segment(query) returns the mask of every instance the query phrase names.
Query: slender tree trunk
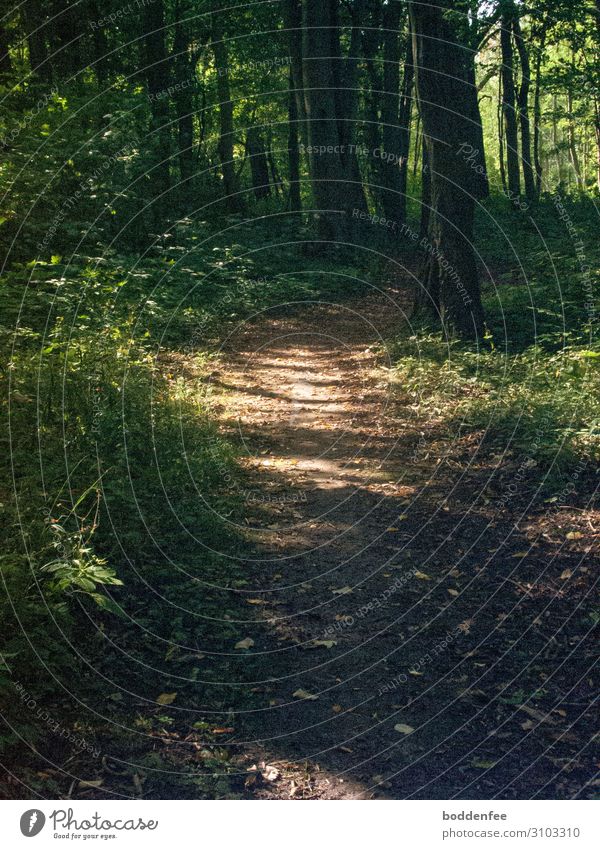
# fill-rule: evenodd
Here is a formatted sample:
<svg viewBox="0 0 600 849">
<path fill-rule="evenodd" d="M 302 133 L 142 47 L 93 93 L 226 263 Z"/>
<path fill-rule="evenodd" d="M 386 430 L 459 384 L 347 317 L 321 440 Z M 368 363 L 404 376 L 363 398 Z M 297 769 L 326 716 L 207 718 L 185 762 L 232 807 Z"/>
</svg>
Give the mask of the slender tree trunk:
<svg viewBox="0 0 600 849">
<path fill-rule="evenodd" d="M 429 226 L 431 207 L 431 173 L 429 163 L 428 148 L 424 137 L 421 142 L 422 154 L 421 179 L 421 197 L 420 226 L 419 235 L 421 240 L 427 238 Z M 419 159 L 416 155 L 414 159 Z"/>
<path fill-rule="evenodd" d="M 192 179 L 194 168 L 193 146 L 194 138 L 193 123 L 195 80 L 195 68 L 189 57 L 189 38 L 182 23 L 183 13 L 178 3 L 175 7 L 176 21 L 174 39 L 175 66 L 175 73 L 177 89 L 174 98 L 177 116 L 180 182 L 178 189 L 180 194 L 182 206 L 185 212 L 189 208 L 192 192 Z"/>
<path fill-rule="evenodd" d="M 353 17 L 348 56 L 343 55 L 340 44 L 339 0 L 327 0 L 330 4 L 330 37 L 335 105 L 342 165 L 345 172 L 346 191 L 351 201 L 352 209 L 358 209 L 360 213 L 368 210 L 356 150 L 356 128 L 358 99 L 357 76 L 361 36 L 360 27 L 364 18 L 364 0 L 355 0 L 352 12 Z"/>
<path fill-rule="evenodd" d="M 402 180 L 401 173 L 403 146 L 399 111 L 400 85 L 400 3 L 394 0 L 384 7 L 383 16 L 383 89 L 381 113 L 383 140 L 382 163 L 383 191 L 382 200 L 385 217 L 399 223 L 405 222 L 406 200 L 402 193 Z"/>
<path fill-rule="evenodd" d="M 232 213 L 240 212 L 242 208 L 241 198 L 238 192 L 238 181 L 234 165 L 234 127 L 233 104 L 231 98 L 229 82 L 229 67 L 227 46 L 223 36 L 220 17 L 224 13 L 215 12 L 212 19 L 212 46 L 217 77 L 217 92 L 219 104 L 219 116 L 220 130 L 218 148 L 222 172 L 225 203 L 227 210 Z"/>
<path fill-rule="evenodd" d="M 596 145 L 596 177 L 598 190 L 600 193 L 600 101 L 596 96 L 594 99 L 594 130 Z"/>
<path fill-rule="evenodd" d="M 271 195 L 270 186 L 268 162 L 262 136 L 257 127 L 249 127 L 247 131 L 246 141 L 247 151 L 250 161 L 253 191 L 256 199 L 261 199 Z"/>
<path fill-rule="evenodd" d="M 40 0 L 29 0 L 22 6 L 23 25 L 26 35 L 28 48 L 30 71 L 41 81 L 50 83 L 52 79 L 52 69 L 48 57 L 48 51 L 46 41 L 46 34 L 45 17 L 42 11 Z"/>
<path fill-rule="evenodd" d="M 0 21 L 0 74 L 8 74 L 12 72 L 12 64 L 9 52 L 9 48 L 10 44 L 7 29 Z"/>
<path fill-rule="evenodd" d="M 169 190 L 171 185 L 170 175 L 171 136 L 168 91 L 170 76 L 165 41 L 165 20 L 163 0 L 156 0 L 145 6 L 143 12 L 144 67 L 151 112 L 150 141 L 154 163 L 150 176 L 154 196 L 158 201 L 152 206 L 156 224 L 164 217 L 164 211 L 170 204 Z"/>
<path fill-rule="evenodd" d="M 413 39 L 416 86 L 429 160 L 431 180 L 431 210 L 426 241 L 423 246 L 428 257 L 422 281 L 423 296 L 419 300 L 431 314 L 437 315 L 444 325 L 466 338 L 480 338 L 484 331 L 484 318 L 473 241 L 473 231 L 475 198 L 482 196 L 483 187 L 481 178 L 462 155 L 463 150 L 477 140 L 477 132 L 471 117 L 476 109 L 477 91 L 469 82 L 470 74 L 465 65 L 473 58 L 461 43 L 455 15 L 448 14 L 451 0 L 440 0 L 436 5 L 409 2 Z"/>
<path fill-rule="evenodd" d="M 407 34 L 400 102 L 399 116 L 400 136 L 400 182 L 399 189 L 402 200 L 401 216 L 403 221 L 406 220 L 407 182 L 410 150 L 412 105 L 413 95 L 414 73 L 412 50 L 412 38 L 410 32 Z"/>
<path fill-rule="evenodd" d="M 573 113 L 573 98 L 572 89 L 570 83 L 567 92 L 567 109 L 568 131 L 568 139 L 569 155 L 571 163 L 575 176 L 577 186 L 579 190 L 583 190 L 584 184 L 577 148 L 577 143 L 575 129 L 575 123 Z"/>
<path fill-rule="evenodd" d="M 364 58 L 368 82 L 364 95 L 365 104 L 364 139 L 369 150 L 366 167 L 369 193 L 378 211 L 382 209 L 381 197 L 384 180 L 382 172 L 382 161 L 374 156 L 374 152 L 381 147 L 381 127 L 380 110 L 382 99 L 381 93 L 383 88 L 383 83 L 379 63 L 375 60 L 380 50 L 382 37 L 381 24 L 382 4 L 376 0 L 369 0 L 367 21 L 362 33 L 362 54 Z"/>
<path fill-rule="evenodd" d="M 512 4 L 504 9 L 502 16 L 500 35 L 502 60 L 501 70 L 503 115 L 505 134 L 506 158 L 506 166 L 508 182 L 508 193 L 514 203 L 520 195 L 520 178 L 517 124 L 515 100 L 513 48 L 512 43 L 513 15 L 514 11 Z"/>
<path fill-rule="evenodd" d="M 291 88 L 295 97 L 297 118 L 299 122 L 299 134 L 304 145 L 308 145 L 308 134 L 306 124 L 306 112 L 303 85 L 302 33 L 302 12 L 300 0 L 282 0 L 282 9 L 284 25 L 288 36 L 288 47 L 290 55 Z"/>
<path fill-rule="evenodd" d="M 498 80 L 499 85 L 497 114 L 498 130 L 499 162 L 499 166 L 501 181 L 504 193 L 508 195 L 508 189 L 506 175 L 504 147 L 504 117 L 502 101 L 502 76 L 500 73 Z"/>
<path fill-rule="evenodd" d="M 518 93 L 519 118 L 521 134 L 521 144 L 522 166 L 526 199 L 531 203 L 536 197 L 534 174 L 532 165 L 530 120 L 529 115 L 529 95 L 531 79 L 531 70 L 528 51 L 522 32 L 518 13 L 515 13 L 513 21 L 513 26 L 515 41 L 519 55 L 520 61 L 521 78 Z"/>
<path fill-rule="evenodd" d="M 535 193 L 536 199 L 539 199 L 541 193 L 543 172 L 540 148 L 541 142 L 541 68 L 546 35 L 546 25 L 544 23 L 540 37 L 535 65 L 534 113 L 534 127 L 533 150 L 535 169 Z"/>
<path fill-rule="evenodd" d="M 288 105 L 288 156 L 289 178 L 289 207 L 291 211 L 300 211 L 302 207 L 301 201 L 300 180 L 300 157 L 299 152 L 298 129 L 297 99 L 293 90 L 294 84 L 292 68 L 290 71 Z"/>
</svg>

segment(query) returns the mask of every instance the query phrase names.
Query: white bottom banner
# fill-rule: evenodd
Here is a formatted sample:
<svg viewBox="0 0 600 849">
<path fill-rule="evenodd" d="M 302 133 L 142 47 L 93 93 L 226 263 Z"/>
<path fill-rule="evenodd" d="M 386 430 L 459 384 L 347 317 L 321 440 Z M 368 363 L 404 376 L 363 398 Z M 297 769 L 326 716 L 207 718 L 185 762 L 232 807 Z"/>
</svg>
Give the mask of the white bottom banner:
<svg viewBox="0 0 600 849">
<path fill-rule="evenodd" d="M 241 846 L 280 846 L 286 849 L 318 849 L 335 844 L 347 849 L 384 846 L 388 849 L 407 847 L 481 846 L 530 847 L 540 846 L 590 849 L 600 847 L 599 808 L 593 801 L 346 801 L 308 802 L 286 801 L 257 804 L 235 801 L 102 801 L 94 802 L 46 801 L 6 801 L 0 805 L 1 847 L 23 846 L 35 838 L 34 846 L 77 844 L 149 847 L 194 847 L 203 846 L 236 849 Z"/>
</svg>

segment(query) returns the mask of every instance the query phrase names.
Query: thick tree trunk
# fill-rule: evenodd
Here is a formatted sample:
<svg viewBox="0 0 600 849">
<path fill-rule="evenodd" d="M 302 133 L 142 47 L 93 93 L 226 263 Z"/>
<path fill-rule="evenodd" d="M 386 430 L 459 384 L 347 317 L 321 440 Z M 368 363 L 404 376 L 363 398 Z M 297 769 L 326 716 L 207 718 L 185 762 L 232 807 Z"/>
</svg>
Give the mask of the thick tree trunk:
<svg viewBox="0 0 600 849">
<path fill-rule="evenodd" d="M 322 0 L 303 0 L 302 21 L 303 83 L 308 134 L 310 174 L 316 211 L 318 236 L 321 241 L 327 242 L 344 241 L 347 237 L 352 210 L 348 203 L 349 193 L 345 181 L 346 173 L 341 153 L 336 106 L 335 84 L 331 56 L 331 4 Z"/>
<path fill-rule="evenodd" d="M 521 29 L 518 13 L 515 13 L 513 24 L 515 42 L 519 54 L 521 77 L 518 93 L 519 118 L 521 134 L 521 145 L 522 167 L 526 199 L 530 202 L 534 202 L 536 196 L 534 174 L 532 165 L 530 120 L 529 115 L 529 96 L 531 71 L 529 55 Z"/>
<path fill-rule="evenodd" d="M 302 207 L 301 201 L 300 182 L 300 162 L 298 132 L 298 123 L 297 102 L 294 90 L 293 70 L 290 68 L 290 78 L 289 82 L 290 88 L 288 98 L 288 157 L 289 179 L 289 207 L 291 211 L 300 211 Z"/>
<path fill-rule="evenodd" d="M 164 217 L 164 211 L 170 204 L 169 190 L 171 185 L 170 176 L 171 134 L 169 122 L 169 100 L 168 96 L 169 78 L 169 68 L 165 42 L 165 20 L 163 0 L 156 0 L 143 8 L 144 66 L 151 112 L 150 140 L 154 162 L 154 166 L 149 175 L 154 195 L 158 201 L 152 206 L 156 222 Z"/>
<path fill-rule="evenodd" d="M 429 159 L 431 182 L 431 208 L 427 236 L 421 243 L 428 257 L 422 282 L 423 294 L 418 300 L 449 329 L 466 338 L 480 338 L 484 331 L 484 318 L 473 241 L 473 226 L 475 198 L 483 196 L 485 188 L 480 175 L 467 161 L 464 151 L 477 142 L 477 128 L 471 117 L 476 109 L 477 91 L 469 82 L 471 75 L 467 65 L 473 61 L 472 54 L 460 43 L 459 28 L 456 14 L 449 7 L 450 0 L 444 0 L 444 6 L 409 2 L 412 31 L 417 94 Z"/>
<path fill-rule="evenodd" d="M 250 161 L 252 183 L 254 195 L 258 200 L 270 196 L 271 192 L 270 188 L 269 171 L 268 163 L 264 143 L 260 131 L 255 127 L 249 127 L 247 131 L 246 140 L 247 151 Z"/>
<path fill-rule="evenodd" d="M 212 18 L 212 43 L 217 79 L 217 92 L 219 104 L 219 114 L 220 130 L 218 148 L 222 172 L 225 204 L 228 211 L 234 213 L 241 211 L 242 207 L 241 199 L 238 193 L 238 181 L 234 165 L 234 128 L 233 105 L 230 94 L 228 53 L 222 30 L 220 18 L 221 12 L 215 12 Z"/>
<path fill-rule="evenodd" d="M 502 62 L 501 70 L 502 88 L 502 101 L 506 155 L 506 165 L 508 189 L 509 196 L 514 203 L 520 195 L 520 178 L 517 123 L 515 96 L 513 48 L 512 44 L 513 14 L 514 10 L 512 4 L 505 8 L 502 15 L 500 35 Z"/>
</svg>

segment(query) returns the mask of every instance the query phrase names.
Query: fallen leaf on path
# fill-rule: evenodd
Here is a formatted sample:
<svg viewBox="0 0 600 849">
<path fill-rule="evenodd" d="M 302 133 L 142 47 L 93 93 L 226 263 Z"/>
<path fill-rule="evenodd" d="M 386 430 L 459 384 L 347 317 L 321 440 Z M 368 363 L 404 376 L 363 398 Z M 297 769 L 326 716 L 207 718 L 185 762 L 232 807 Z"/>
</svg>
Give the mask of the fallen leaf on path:
<svg viewBox="0 0 600 849">
<path fill-rule="evenodd" d="M 264 779 L 269 782 L 274 782 L 279 778 L 281 774 L 279 770 L 273 766 L 267 765 L 266 769 L 263 774 Z"/>
<path fill-rule="evenodd" d="M 471 762 L 471 766 L 482 769 L 491 769 L 496 765 L 497 761 L 485 760 L 476 760 Z"/>
<path fill-rule="evenodd" d="M 314 640 L 308 645 L 311 647 L 323 647 L 329 649 L 338 644 L 336 640 Z"/>
<path fill-rule="evenodd" d="M 293 696 L 299 699 L 312 700 L 316 700 L 319 696 L 312 694 L 301 688 L 293 692 Z"/>
<path fill-rule="evenodd" d="M 565 569 L 564 569 L 560 576 L 560 580 L 565 580 L 571 578 L 573 574 L 572 570 L 568 568 L 567 568 Z"/>
<path fill-rule="evenodd" d="M 156 702 L 161 705 L 168 705 L 174 702 L 176 698 L 177 692 L 171 693 L 162 693 L 156 698 Z"/>
<path fill-rule="evenodd" d="M 406 735 L 413 733 L 415 729 L 409 725 L 401 723 L 394 726 L 394 730 Z"/>
<path fill-rule="evenodd" d="M 416 570 L 414 574 L 415 577 L 421 580 L 431 581 L 432 579 L 429 575 L 421 571 L 417 570 Z"/>
<path fill-rule="evenodd" d="M 569 540 L 575 540 L 580 539 L 584 537 L 583 533 L 579 531 L 573 531 L 568 533 L 567 532 L 566 538 Z"/>
<path fill-rule="evenodd" d="M 259 598 L 252 598 L 250 599 L 246 599 L 247 604 L 258 605 L 266 604 L 266 600 Z"/>
<path fill-rule="evenodd" d="M 250 648 L 254 645 L 254 640 L 248 637 L 243 639 L 236 643 L 235 648 L 238 649 L 246 650 Z"/>
<path fill-rule="evenodd" d="M 346 586 L 339 589 L 334 589 L 333 588 L 332 593 L 336 595 L 347 594 L 352 592 L 352 588 L 350 586 Z"/>
<path fill-rule="evenodd" d="M 455 597 L 459 596 L 460 592 L 455 589 L 450 588 L 447 590 L 449 594 Z"/>
<path fill-rule="evenodd" d="M 338 704 L 334 704 L 332 707 L 332 712 L 336 713 L 337 714 L 343 711 L 343 707 L 342 706 Z"/>
</svg>

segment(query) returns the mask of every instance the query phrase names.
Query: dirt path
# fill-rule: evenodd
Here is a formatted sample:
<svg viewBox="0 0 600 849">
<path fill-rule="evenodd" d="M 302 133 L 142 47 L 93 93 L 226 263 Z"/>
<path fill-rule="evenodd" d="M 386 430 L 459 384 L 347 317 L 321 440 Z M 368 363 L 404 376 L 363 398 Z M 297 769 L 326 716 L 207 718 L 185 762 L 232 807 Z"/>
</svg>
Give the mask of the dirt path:
<svg viewBox="0 0 600 849">
<path fill-rule="evenodd" d="M 243 565 L 248 587 L 240 592 L 248 608 L 247 642 L 230 674 L 256 698 L 256 708 L 239 712 L 235 740 L 242 745 L 239 771 L 248 771 L 247 794 L 256 798 L 408 798 L 568 796 L 590 766 L 578 750 L 576 725 L 590 722 L 589 713 L 568 706 L 590 695 L 566 660 L 572 648 L 571 607 L 556 597 L 554 580 L 579 551 L 563 551 L 559 564 L 552 541 L 538 543 L 531 560 L 518 555 L 530 548 L 531 534 L 490 504 L 491 459 L 469 438 L 445 442 L 432 424 L 417 420 L 400 388 L 391 386 L 381 342 L 402 324 L 403 295 L 393 291 L 341 305 L 316 304 L 285 317 L 267 313 L 235 331 L 224 345 L 221 363 L 209 381 L 212 401 L 225 430 L 240 446 L 247 471 L 248 556 Z M 546 576 L 535 594 L 526 589 L 539 573 Z"/>
</svg>

